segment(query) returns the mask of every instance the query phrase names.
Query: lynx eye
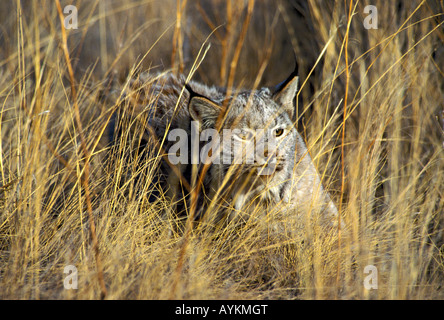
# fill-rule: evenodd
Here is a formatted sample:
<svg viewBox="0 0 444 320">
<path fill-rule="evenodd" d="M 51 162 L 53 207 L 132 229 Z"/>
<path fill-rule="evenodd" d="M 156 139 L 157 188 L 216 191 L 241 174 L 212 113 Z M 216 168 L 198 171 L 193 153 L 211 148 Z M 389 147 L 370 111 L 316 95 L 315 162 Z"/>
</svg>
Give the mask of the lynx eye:
<svg viewBox="0 0 444 320">
<path fill-rule="evenodd" d="M 282 136 L 284 133 L 284 129 L 280 128 L 276 129 L 274 131 L 275 136 L 278 137 Z"/>
</svg>

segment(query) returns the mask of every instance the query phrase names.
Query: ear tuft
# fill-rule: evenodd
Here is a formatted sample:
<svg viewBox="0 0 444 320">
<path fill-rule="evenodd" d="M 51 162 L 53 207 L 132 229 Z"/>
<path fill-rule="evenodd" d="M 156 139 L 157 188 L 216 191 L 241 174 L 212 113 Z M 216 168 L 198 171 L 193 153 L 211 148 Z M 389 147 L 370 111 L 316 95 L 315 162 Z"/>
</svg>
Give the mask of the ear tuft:
<svg viewBox="0 0 444 320">
<path fill-rule="evenodd" d="M 299 77 L 298 76 L 298 66 L 296 62 L 295 69 L 286 80 L 281 83 L 274 88 L 273 93 L 273 97 L 276 102 L 281 105 L 284 109 L 289 115 L 291 120 L 293 119 L 294 113 L 294 101 L 298 88 Z"/>
</svg>

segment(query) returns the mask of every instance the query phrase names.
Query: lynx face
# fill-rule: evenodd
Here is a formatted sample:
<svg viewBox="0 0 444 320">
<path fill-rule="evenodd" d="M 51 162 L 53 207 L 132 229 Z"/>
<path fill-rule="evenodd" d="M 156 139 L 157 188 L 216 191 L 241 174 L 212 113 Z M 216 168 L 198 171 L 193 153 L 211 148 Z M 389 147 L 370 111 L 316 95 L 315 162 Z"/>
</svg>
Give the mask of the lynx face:
<svg viewBox="0 0 444 320">
<path fill-rule="evenodd" d="M 215 129 L 218 117 L 224 118 L 220 132 L 220 143 L 214 148 L 219 155 L 212 164 L 211 173 L 216 179 L 210 184 L 213 190 L 223 187 L 229 189 L 235 208 L 240 210 L 245 203 L 253 198 L 258 197 L 262 200 L 270 200 L 274 202 L 286 201 L 285 193 L 290 183 L 293 170 L 295 149 L 297 144 L 296 137 L 297 133 L 291 120 L 293 110 L 291 97 L 287 102 L 290 106 L 283 104 L 281 96 L 274 94 L 266 87 L 256 91 L 248 91 L 235 94 L 228 103 L 227 111 L 221 115 L 221 106 L 217 102 L 201 97 L 191 98 L 190 105 L 190 113 L 195 120 L 199 122 L 204 129 Z M 294 96 L 297 87 L 293 87 L 290 94 Z"/>
</svg>

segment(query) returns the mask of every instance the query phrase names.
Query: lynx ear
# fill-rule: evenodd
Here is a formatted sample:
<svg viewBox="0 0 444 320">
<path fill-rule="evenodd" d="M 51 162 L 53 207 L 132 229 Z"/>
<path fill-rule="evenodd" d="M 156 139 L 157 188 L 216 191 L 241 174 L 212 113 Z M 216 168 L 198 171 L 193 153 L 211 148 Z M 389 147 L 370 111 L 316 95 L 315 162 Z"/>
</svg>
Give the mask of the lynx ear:
<svg viewBox="0 0 444 320">
<path fill-rule="evenodd" d="M 217 104 L 206 98 L 201 96 L 195 96 L 191 97 L 188 108 L 190 114 L 193 120 L 198 121 L 203 128 L 214 128 L 219 114 L 221 110 L 221 107 L 217 105 Z"/>
<path fill-rule="evenodd" d="M 298 75 L 298 68 L 297 63 L 295 69 L 287 79 L 275 87 L 273 91 L 273 97 L 276 102 L 283 107 L 285 111 L 289 114 L 291 120 L 293 119 L 294 111 L 294 101 L 298 88 L 298 83 L 299 79 Z"/>
</svg>

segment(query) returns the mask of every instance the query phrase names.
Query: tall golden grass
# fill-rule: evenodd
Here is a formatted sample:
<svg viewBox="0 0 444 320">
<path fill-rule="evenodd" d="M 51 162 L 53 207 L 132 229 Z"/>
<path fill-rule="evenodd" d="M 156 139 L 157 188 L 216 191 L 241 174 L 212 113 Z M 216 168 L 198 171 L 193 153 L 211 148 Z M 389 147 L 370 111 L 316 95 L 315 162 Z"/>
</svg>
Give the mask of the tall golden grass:
<svg viewBox="0 0 444 320">
<path fill-rule="evenodd" d="M 79 1 L 70 2 L 34 1 L 1 2 L 0 62 L 0 298 L 19 299 L 255 299 L 442 299 L 444 276 L 444 172 L 443 131 L 444 85 L 443 9 L 441 1 L 371 1 L 378 10 L 378 29 L 365 29 L 364 1 L 187 1 L 183 0 Z M 107 126 L 130 76 L 144 70 L 159 72 L 170 69 L 188 74 L 196 61 L 202 62 L 193 77 L 208 84 L 250 87 L 276 84 L 285 79 L 293 67 L 294 52 L 297 56 L 302 86 L 297 98 L 297 128 L 304 138 L 324 183 L 338 205 L 346 229 L 328 235 L 311 226 L 275 236 L 270 230 L 274 217 L 209 228 L 202 222 L 184 234 L 179 217 L 163 217 L 163 212 L 171 205 L 161 193 L 159 202 L 149 202 L 157 158 L 153 156 L 141 164 L 131 152 L 133 140 L 121 137 L 112 152 L 100 142 L 107 136 Z M 78 9 L 78 29 L 64 30 L 62 8 L 73 3 Z M 65 267 L 72 264 L 78 271 L 78 289 L 64 289 Z M 374 265 L 378 272 L 377 289 L 365 289 L 366 265 Z M 212 44 L 202 61 L 202 48 Z"/>
</svg>

